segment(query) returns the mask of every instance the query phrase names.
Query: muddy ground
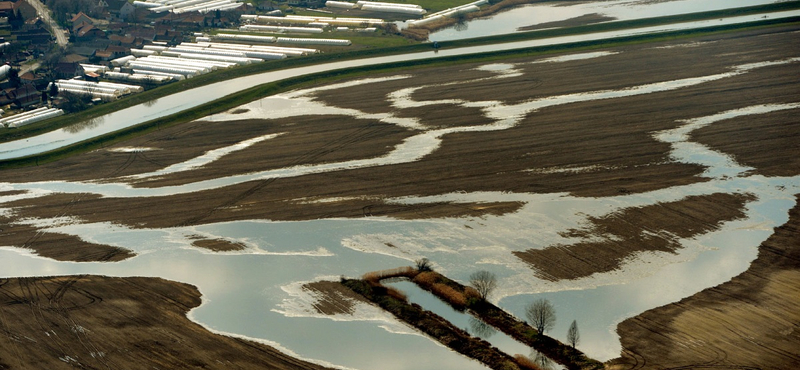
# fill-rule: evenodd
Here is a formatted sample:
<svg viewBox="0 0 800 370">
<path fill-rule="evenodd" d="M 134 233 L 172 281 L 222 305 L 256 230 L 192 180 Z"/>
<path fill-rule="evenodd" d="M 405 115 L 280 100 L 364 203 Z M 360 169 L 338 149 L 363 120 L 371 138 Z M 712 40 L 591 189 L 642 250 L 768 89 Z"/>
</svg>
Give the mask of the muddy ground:
<svg viewBox="0 0 800 370">
<path fill-rule="evenodd" d="M 55 194 L 3 204 L 13 210 L 0 215 L 1 244 L 30 249 L 46 257 L 79 261 L 112 261 L 131 257 L 130 252 L 41 231 L 18 221 L 27 218 L 69 217 L 86 222 L 111 222 L 132 227 L 166 227 L 248 219 L 301 220 L 325 218 L 389 216 L 399 218 L 472 217 L 516 211 L 520 203 L 454 203 L 400 204 L 386 200 L 395 197 L 436 195 L 455 192 L 500 191 L 527 193 L 569 193 L 576 196 L 593 197 L 637 193 L 706 181 L 702 167 L 674 162 L 669 157 L 669 145 L 654 140 L 652 132 L 678 127 L 683 120 L 763 103 L 787 103 L 800 101 L 800 67 L 795 63 L 757 69 L 745 74 L 668 92 L 555 106 L 528 114 L 516 128 L 500 131 L 444 135 L 440 149 L 416 162 L 251 182 L 187 194 L 139 198 L 105 198 L 89 194 Z M 501 61 L 514 64 L 523 75 L 504 79 L 488 79 L 496 73 L 475 69 L 479 63 L 407 71 L 411 78 L 318 92 L 315 99 L 338 107 L 417 118 L 427 128 L 490 123 L 478 110 L 442 104 L 413 108 L 394 108 L 385 95 L 401 88 L 427 85 L 411 94 L 414 100 L 463 99 L 473 101 L 495 100 L 510 104 L 556 95 L 623 88 L 645 84 L 729 72 L 731 66 L 800 56 L 799 27 L 784 27 L 625 46 L 607 50 L 618 53 L 600 58 L 558 63 L 533 63 L 543 56 Z M 196 122 L 165 129 L 117 145 L 152 148 L 143 152 L 96 151 L 38 167 L 0 171 L 2 182 L 71 180 L 82 181 L 120 181 L 120 177 L 160 169 L 252 137 L 269 134 L 283 134 L 235 153 L 200 169 L 136 183 L 136 187 L 160 187 L 295 165 L 324 163 L 381 156 L 418 131 L 367 119 L 328 115 L 277 119 L 241 119 L 219 124 Z M 525 256 L 534 273 L 554 279 L 573 278 L 611 269 L 634 252 L 674 248 L 666 234 L 689 235 L 714 229 L 721 222 L 739 217 L 748 195 L 727 195 L 704 199 L 689 199 L 656 209 L 630 209 L 620 217 L 596 220 L 594 227 L 575 232 L 631 237 L 630 243 L 611 246 L 587 266 L 576 267 L 575 254 L 565 252 L 563 266 L 544 268 L 553 261 L 547 254 Z M 695 132 L 692 139 L 734 155 L 739 162 L 754 167 L 752 172 L 769 176 L 800 175 L 798 109 L 792 109 L 713 125 Z M 769 309 L 784 293 L 773 289 L 759 295 L 743 290 L 729 299 L 750 299 Z M 634 238 L 649 225 L 666 225 L 660 242 L 644 245 Z M 653 368 L 670 361 L 666 351 L 636 351 Z M 680 304 L 655 316 L 668 321 L 698 312 Z M 622 327 L 624 346 L 627 334 L 644 344 L 664 339 L 655 331 L 634 334 Z M 791 331 L 767 332 L 766 328 L 747 335 L 797 342 Z M 198 241 L 196 247 L 228 251 L 239 247 L 223 241 Z M 777 287 L 796 272 L 768 276 Z M 662 325 L 646 313 L 645 325 Z M 717 211 L 698 215 L 698 206 Z M 779 243 L 797 243 L 795 228 L 793 237 Z M 688 347 L 672 346 L 669 355 Z"/>
<path fill-rule="evenodd" d="M 570 245 L 556 245 L 543 249 L 532 249 L 522 252 L 513 252 L 516 256 L 532 265 L 537 276 L 552 281 L 583 278 L 599 272 L 608 272 L 618 269 L 624 260 L 634 256 L 636 252 L 651 251 L 673 252 L 681 248 L 680 239 L 692 238 L 717 229 L 722 222 L 735 220 L 745 216 L 743 209 L 747 202 L 754 199 L 749 195 L 717 193 L 705 196 L 691 196 L 678 201 L 622 210 L 600 217 L 590 217 L 588 221 L 590 227 L 570 230 L 563 236 L 579 238 L 583 241 Z"/>
<path fill-rule="evenodd" d="M 800 369 L 800 251 L 800 204 L 791 210 L 789 223 L 775 229 L 775 233 L 760 246 L 758 256 L 747 271 L 728 282 L 706 290 L 675 303 L 651 310 L 622 322 L 618 327 L 623 349 L 622 358 L 615 361 L 620 369 L 681 369 L 685 368 L 706 369 Z"/>
<path fill-rule="evenodd" d="M 0 369 L 200 369 L 294 369 L 323 370 L 323 367 L 295 359 L 262 344 L 211 333 L 185 316 L 189 310 L 200 305 L 200 292 L 193 286 L 152 278 L 114 278 L 89 276 L 0 279 Z"/>
</svg>

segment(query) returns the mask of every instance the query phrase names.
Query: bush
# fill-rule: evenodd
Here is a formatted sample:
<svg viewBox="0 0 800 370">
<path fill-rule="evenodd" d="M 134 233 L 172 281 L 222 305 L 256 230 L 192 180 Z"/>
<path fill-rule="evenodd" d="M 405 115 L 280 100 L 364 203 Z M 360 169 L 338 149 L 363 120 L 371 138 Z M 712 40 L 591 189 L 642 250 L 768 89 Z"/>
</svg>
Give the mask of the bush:
<svg viewBox="0 0 800 370">
<path fill-rule="evenodd" d="M 373 285 L 377 285 L 380 281 L 384 279 L 391 278 L 404 277 L 412 279 L 417 275 L 417 271 L 413 268 L 408 266 L 397 268 L 377 271 L 365 273 L 361 278 Z"/>
<path fill-rule="evenodd" d="M 519 354 L 515 354 L 514 358 L 519 368 L 527 370 L 542 370 L 533 360 L 526 356 Z"/>
<path fill-rule="evenodd" d="M 432 293 L 444 300 L 450 304 L 454 307 L 458 309 L 462 309 L 466 307 L 467 301 L 465 297 L 462 293 L 451 287 L 445 284 L 441 283 L 435 283 L 431 288 Z"/>
<path fill-rule="evenodd" d="M 431 272 L 423 272 L 418 274 L 412 280 L 424 289 L 431 289 L 434 284 L 438 282 L 438 274 Z"/>
<path fill-rule="evenodd" d="M 424 272 L 433 271 L 431 262 L 426 258 L 421 258 L 423 259 L 416 260 L 415 262 L 417 269 L 418 272 Z"/>
</svg>

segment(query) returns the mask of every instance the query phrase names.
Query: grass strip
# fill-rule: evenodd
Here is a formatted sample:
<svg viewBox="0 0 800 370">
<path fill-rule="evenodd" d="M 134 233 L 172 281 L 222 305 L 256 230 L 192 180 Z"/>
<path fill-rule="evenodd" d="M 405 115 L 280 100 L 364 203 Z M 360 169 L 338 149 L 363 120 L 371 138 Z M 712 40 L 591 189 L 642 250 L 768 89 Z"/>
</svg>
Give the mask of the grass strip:
<svg viewBox="0 0 800 370">
<path fill-rule="evenodd" d="M 794 25 L 800 23 L 800 16 L 783 19 L 770 19 L 740 24 L 713 26 L 701 28 L 619 37 L 600 40 L 584 41 L 554 45 L 539 46 L 527 48 L 465 55 L 458 55 L 421 60 L 396 62 L 315 73 L 291 78 L 261 85 L 238 92 L 188 110 L 163 117 L 51 151 L 14 159 L 0 160 L 0 169 L 34 165 L 60 160 L 68 156 L 102 148 L 164 127 L 187 122 L 227 110 L 260 98 L 291 90 L 347 78 L 355 78 L 376 73 L 388 73 L 407 69 L 488 61 L 516 57 L 528 57 L 559 52 L 587 50 L 620 46 L 639 43 L 663 41 L 709 35 L 719 33 L 785 25 Z M 59 117 L 55 120 L 69 120 L 74 122 L 82 117 L 87 120 L 93 118 L 89 113 Z M 129 99 L 144 102 L 144 92 L 142 97 L 134 96 Z M 191 88 L 196 86 L 181 85 L 173 88 Z M 127 99 L 107 104 L 123 103 Z M 186 81 L 200 79 L 205 76 L 200 76 Z"/>
<path fill-rule="evenodd" d="M 261 63 L 218 71 L 162 86 L 112 102 L 93 107 L 85 111 L 39 122 L 13 130 L 0 130 L 0 143 L 26 138 L 64 127 L 185 90 L 248 75 L 277 70 L 331 62 L 364 58 L 426 51 L 430 50 L 430 45 L 425 43 L 405 46 L 381 47 L 351 51 L 334 52 L 304 57 Z M 453 48 L 512 42 L 626 29 L 693 21 L 800 9 L 800 0 L 779 3 L 668 16 L 595 24 L 564 28 L 514 33 L 510 34 L 451 41 L 443 41 L 439 43 L 441 48 Z M 766 20 L 767 24 L 781 20 Z"/>
</svg>

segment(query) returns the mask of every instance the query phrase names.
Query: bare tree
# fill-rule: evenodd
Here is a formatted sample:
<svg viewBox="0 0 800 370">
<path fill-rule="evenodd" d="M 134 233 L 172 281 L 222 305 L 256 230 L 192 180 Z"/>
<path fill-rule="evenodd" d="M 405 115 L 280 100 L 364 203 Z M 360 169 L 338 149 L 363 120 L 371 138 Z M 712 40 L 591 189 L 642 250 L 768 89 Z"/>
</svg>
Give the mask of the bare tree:
<svg viewBox="0 0 800 370">
<path fill-rule="evenodd" d="M 492 273 L 484 270 L 473 273 L 470 277 L 470 285 L 476 289 L 480 295 L 481 298 L 485 300 L 488 299 L 489 295 L 494 291 L 497 286 L 497 280 L 496 276 Z"/>
<path fill-rule="evenodd" d="M 575 348 L 578 343 L 580 339 L 580 336 L 576 321 L 574 319 L 570 326 L 567 333 L 567 341 L 572 345 L 573 349 Z"/>
<path fill-rule="evenodd" d="M 422 258 L 415 261 L 417 269 L 420 272 L 432 271 L 432 267 L 431 262 L 427 259 L 429 258 Z"/>
<path fill-rule="evenodd" d="M 555 326 L 556 318 L 555 309 L 548 299 L 540 298 L 529 305 L 526 310 L 526 315 L 529 320 L 537 329 L 540 335 L 545 333 L 545 331 L 550 330 Z"/>
</svg>

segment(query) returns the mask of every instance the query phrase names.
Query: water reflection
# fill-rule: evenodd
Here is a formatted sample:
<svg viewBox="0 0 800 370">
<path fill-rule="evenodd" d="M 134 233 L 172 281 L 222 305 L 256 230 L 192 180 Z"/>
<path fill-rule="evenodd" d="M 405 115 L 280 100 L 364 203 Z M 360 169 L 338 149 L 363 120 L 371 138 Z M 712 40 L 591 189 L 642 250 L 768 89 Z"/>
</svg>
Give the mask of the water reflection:
<svg viewBox="0 0 800 370">
<path fill-rule="evenodd" d="M 433 32 L 430 36 L 431 40 L 445 41 L 513 33 L 518 32 L 517 28 L 578 18 L 593 14 L 597 14 L 619 20 L 628 20 L 699 12 L 731 8 L 768 4 L 778 2 L 774 0 L 693 0 L 647 1 L 616 0 L 612 1 L 556 2 L 544 5 L 525 5 L 484 18 L 475 19 L 468 21 L 469 27 L 463 29 L 449 28 Z"/>
<path fill-rule="evenodd" d="M 469 27 L 468 22 L 464 16 L 457 18 L 457 21 L 453 28 L 455 31 L 462 32 L 468 30 Z"/>
<path fill-rule="evenodd" d="M 552 360 L 546 356 L 535 350 L 531 350 L 529 357 L 534 363 L 543 370 L 559 370 L 564 367 L 556 363 Z"/>
<path fill-rule="evenodd" d="M 100 126 L 105 120 L 105 116 L 101 116 L 97 117 L 91 118 L 81 122 L 67 126 L 63 128 L 64 131 L 71 134 L 75 134 L 85 130 L 89 130 L 94 129 Z"/>
<path fill-rule="evenodd" d="M 44 152 L 72 144 L 154 119 L 183 111 L 247 88 L 271 82 L 318 72 L 361 66 L 375 65 L 399 61 L 411 61 L 427 59 L 434 57 L 446 57 L 476 53 L 489 52 L 603 39 L 638 34 L 698 28 L 712 25 L 710 21 L 696 21 L 628 30 L 604 32 L 500 44 L 449 49 L 437 49 L 437 53 L 425 52 L 363 59 L 288 69 L 239 78 L 183 91 L 160 99 L 148 107 L 142 104 L 106 115 L 105 123 L 91 130 L 84 130 L 78 134 L 72 134 L 63 130 L 58 130 L 31 138 L 0 144 L 0 159 L 16 158 Z M 715 20 L 713 25 L 735 24 L 760 20 L 763 15 L 753 15 Z M 800 11 L 787 11 L 769 14 L 770 19 L 775 19 L 800 15 Z M 481 31 L 481 36 L 498 34 L 493 26 Z M 446 40 L 438 35 L 431 40 Z M 454 38 L 466 37 L 459 33 Z M 474 21 L 470 29 L 475 28 Z M 701 0 L 693 3 L 703 3 Z M 503 30 L 498 33 L 508 33 Z"/>
<path fill-rule="evenodd" d="M 470 317 L 469 320 L 469 332 L 483 339 L 487 340 L 494 335 L 497 331 L 495 328 L 481 320 L 474 317 Z"/>
<path fill-rule="evenodd" d="M 423 358 L 436 369 L 480 368 L 475 363 L 432 344 L 428 339 L 400 329 L 392 317 L 362 312 L 328 318 L 308 307 L 314 300 L 297 292 L 298 281 L 359 275 L 365 271 L 395 267 L 423 257 L 431 258 L 447 276 L 463 281 L 479 267 L 500 276 L 499 304 L 522 318 L 525 306 L 535 297 L 549 298 L 562 316 L 580 321 L 585 352 L 604 360 L 619 355 L 619 342 L 612 328 L 624 318 L 679 299 L 725 281 L 745 270 L 756 253 L 756 247 L 771 234 L 771 228 L 784 223 L 795 193 L 800 192 L 800 177 L 779 178 L 749 176 L 732 158 L 690 141 L 692 130 L 730 118 L 800 108 L 798 103 L 775 105 L 759 105 L 676 122 L 677 129 L 653 134 L 657 140 L 671 144 L 673 160 L 704 165 L 711 181 L 638 194 L 593 199 L 577 198 L 562 194 L 524 194 L 488 192 L 450 194 L 389 200 L 400 203 L 518 201 L 526 203 L 516 214 L 475 218 L 405 221 L 377 218 L 283 222 L 252 220 L 163 229 L 135 229 L 112 223 L 82 224 L 61 219 L 19 220 L 42 226 L 46 231 L 78 236 L 86 241 L 132 249 L 140 256 L 115 264 L 55 262 L 15 251 L 0 250 L 0 273 L 4 276 L 30 276 L 86 273 L 117 276 L 154 276 L 196 284 L 205 295 L 204 305 L 192 312 L 192 317 L 214 330 L 273 341 L 301 356 L 362 369 L 408 368 L 408 358 Z M 758 199 L 746 205 L 746 218 L 723 224 L 720 230 L 680 243 L 685 247 L 675 253 L 645 253 L 630 258 L 619 271 L 571 281 L 552 282 L 536 279 L 528 267 L 509 252 L 566 243 L 562 231 L 579 227 L 588 217 L 605 215 L 618 209 L 648 205 L 717 192 L 753 193 Z M 767 64 L 738 66 L 728 73 L 638 86 L 620 91 L 599 91 L 545 98 L 513 105 L 455 100 L 433 103 L 480 107 L 499 122 L 488 126 L 465 128 L 464 133 L 509 128 L 540 107 L 597 99 L 610 99 L 682 88 L 737 75 Z M 181 188 L 132 189 L 123 184 L 52 183 L 28 184 L 0 184 L 0 190 L 27 190 L 28 194 L 4 196 L 0 201 L 44 195 L 49 191 L 89 192 L 129 197 L 168 194 L 252 179 L 246 176 L 214 180 Z M 442 135 L 453 131 L 433 131 L 422 134 L 419 140 L 405 143 L 394 156 L 368 159 L 358 165 L 380 165 L 398 159 L 411 162 L 436 149 Z M 213 253 L 191 247 L 196 235 L 243 244 L 247 250 L 229 253 Z M 232 146 L 169 170 L 189 170 L 200 167 L 241 146 Z M 412 100 L 413 87 L 389 96 L 393 105 L 413 107 L 432 103 Z M 497 73 L 496 79 L 516 73 L 513 64 L 492 64 L 481 69 Z M 299 176 L 312 171 L 309 167 L 280 169 L 255 175 Z M 351 169 L 352 161 L 313 168 L 319 171 Z M 470 318 L 453 320 L 477 333 Z M 283 96 L 271 102 L 297 102 Z M 553 332 L 566 333 L 566 321 Z M 247 114 L 269 114 L 254 107 Z M 493 342 L 503 337 L 497 333 L 491 335 Z M 510 353 L 529 353 L 511 348 Z"/>
</svg>

